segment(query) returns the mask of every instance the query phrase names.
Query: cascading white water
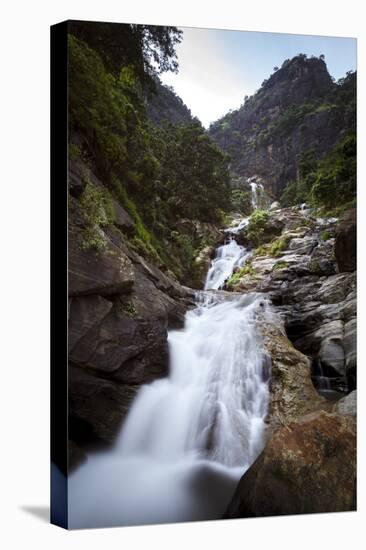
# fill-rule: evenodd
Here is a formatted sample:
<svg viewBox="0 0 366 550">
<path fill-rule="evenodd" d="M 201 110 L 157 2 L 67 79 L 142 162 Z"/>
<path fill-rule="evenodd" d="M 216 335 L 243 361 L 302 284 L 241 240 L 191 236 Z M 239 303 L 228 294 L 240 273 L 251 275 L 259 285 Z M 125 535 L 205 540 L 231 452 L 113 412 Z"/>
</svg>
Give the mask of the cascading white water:
<svg viewBox="0 0 366 550">
<path fill-rule="evenodd" d="M 254 210 L 258 208 L 259 206 L 260 194 L 264 192 L 264 188 L 262 184 L 256 182 L 249 179 L 249 183 L 251 187 L 252 199 L 251 197 L 252 206 Z"/>
<path fill-rule="evenodd" d="M 264 446 L 265 418 L 267 413 L 269 369 L 257 324 L 271 314 L 271 309 L 265 298 L 258 294 L 238 295 L 221 292 L 203 291 L 197 294 L 196 308 L 187 313 L 184 329 L 169 332 L 170 364 L 170 376 L 142 387 L 134 402 L 113 449 L 107 452 L 89 455 L 87 462 L 69 477 L 69 526 L 73 528 L 216 519 L 222 516 L 241 476 L 259 454 Z M 235 240 L 227 244 L 235 250 Z"/>
<path fill-rule="evenodd" d="M 245 262 L 251 254 L 242 246 L 238 245 L 234 238 L 230 238 L 229 242 L 219 247 L 216 251 L 216 255 L 207 274 L 205 285 L 205 290 L 222 288 L 225 282 L 231 275 L 236 266 L 237 267 L 243 266 Z"/>
</svg>

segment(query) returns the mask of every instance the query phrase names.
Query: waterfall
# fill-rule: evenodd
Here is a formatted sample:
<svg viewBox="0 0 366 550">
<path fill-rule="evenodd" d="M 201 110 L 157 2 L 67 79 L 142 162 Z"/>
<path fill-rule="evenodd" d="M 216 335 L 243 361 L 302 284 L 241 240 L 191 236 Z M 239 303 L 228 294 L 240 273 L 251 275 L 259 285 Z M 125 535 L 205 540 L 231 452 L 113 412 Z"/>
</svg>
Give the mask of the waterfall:
<svg viewBox="0 0 366 550">
<path fill-rule="evenodd" d="M 257 328 L 259 322 L 272 314 L 264 295 L 257 294 L 238 295 L 210 290 L 197 292 L 195 309 L 187 312 L 184 329 L 169 331 L 170 375 L 142 387 L 135 400 L 113 448 L 106 452 L 91 454 L 86 462 L 69 477 L 69 526 L 75 528 L 216 519 L 222 516 L 241 476 L 263 449 L 265 436 L 265 418 L 267 413 L 269 394 L 268 384 L 269 368 L 260 333 Z M 207 277 L 206 287 L 216 288 L 245 255 L 245 249 L 232 240 L 221 247 Z"/>
<path fill-rule="evenodd" d="M 258 192 L 258 188 L 262 188 L 263 190 L 263 186 L 253 181 L 250 182 L 250 183 L 252 195 L 252 206 L 254 210 L 258 208 L 259 200 Z"/>
<path fill-rule="evenodd" d="M 238 245 L 234 238 L 230 238 L 230 240 L 225 244 L 217 248 L 215 257 L 207 274 L 205 285 L 205 290 L 222 288 L 225 282 L 231 275 L 236 267 L 242 266 L 251 254 L 242 246 Z"/>
</svg>

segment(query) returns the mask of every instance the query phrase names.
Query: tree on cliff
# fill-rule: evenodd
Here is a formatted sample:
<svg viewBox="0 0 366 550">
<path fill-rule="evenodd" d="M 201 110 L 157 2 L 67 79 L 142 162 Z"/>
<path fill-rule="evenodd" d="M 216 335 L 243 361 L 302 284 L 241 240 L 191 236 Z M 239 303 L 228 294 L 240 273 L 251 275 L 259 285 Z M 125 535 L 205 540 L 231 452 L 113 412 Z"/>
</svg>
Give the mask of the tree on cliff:
<svg viewBox="0 0 366 550">
<path fill-rule="evenodd" d="M 182 32 L 175 27 L 93 22 L 77 21 L 70 23 L 70 32 L 100 54 L 107 69 L 117 76 L 124 65 L 132 66 L 137 76 L 143 84 L 153 85 L 152 75 L 157 72 L 173 71 L 177 73 L 178 65 L 175 48 L 182 38 Z"/>
</svg>

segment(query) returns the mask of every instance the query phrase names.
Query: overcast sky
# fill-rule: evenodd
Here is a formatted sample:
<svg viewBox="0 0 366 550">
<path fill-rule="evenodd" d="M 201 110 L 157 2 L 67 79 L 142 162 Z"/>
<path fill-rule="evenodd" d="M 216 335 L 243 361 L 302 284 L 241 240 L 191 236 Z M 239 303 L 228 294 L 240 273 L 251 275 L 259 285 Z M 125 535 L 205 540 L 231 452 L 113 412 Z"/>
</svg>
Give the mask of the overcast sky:
<svg viewBox="0 0 366 550">
<path fill-rule="evenodd" d="M 356 69 L 356 40 L 352 38 L 343 38 L 269 33 L 183 28 L 183 39 L 177 48 L 179 67 L 179 74 L 166 73 L 162 75 L 162 81 L 172 86 L 190 109 L 193 115 L 198 117 L 205 127 L 225 114 L 231 109 L 237 109 L 243 101 L 244 95 L 252 95 L 260 86 L 263 80 L 273 72 L 273 67 L 281 65 L 285 59 L 291 58 L 300 53 L 317 56 L 324 54 L 330 74 L 337 79 L 343 77 L 347 71 Z"/>
</svg>

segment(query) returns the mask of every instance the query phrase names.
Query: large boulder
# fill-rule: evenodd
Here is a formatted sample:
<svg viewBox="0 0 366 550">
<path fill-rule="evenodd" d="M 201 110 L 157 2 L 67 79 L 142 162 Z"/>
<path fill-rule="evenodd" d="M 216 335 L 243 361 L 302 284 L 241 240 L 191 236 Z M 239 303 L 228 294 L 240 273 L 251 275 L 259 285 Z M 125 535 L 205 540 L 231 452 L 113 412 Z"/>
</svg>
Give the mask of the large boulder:
<svg viewBox="0 0 366 550">
<path fill-rule="evenodd" d="M 113 303 L 98 295 L 90 295 L 92 296 L 72 297 L 69 300 L 69 313 L 68 336 L 68 347 L 70 352 L 73 349 L 79 340 L 87 334 L 87 332 L 100 323 L 113 307 Z"/>
<path fill-rule="evenodd" d="M 69 369 L 69 438 L 80 447 L 101 443 L 106 445 L 113 442 L 121 426 L 123 420 L 139 387 L 135 385 L 117 384 L 107 380 L 99 378 L 89 371 L 70 364 Z M 75 456 L 75 462 L 79 458 Z"/>
<path fill-rule="evenodd" d="M 90 228 L 97 233 L 99 247 L 91 246 L 93 239 L 88 239 L 88 226 L 79 200 L 84 183 L 82 166 L 78 165 L 70 174 L 69 219 L 69 364 L 68 379 L 69 401 L 69 466 L 72 470 L 84 460 L 89 449 L 99 445 L 109 445 L 115 440 L 134 396 L 142 384 L 168 374 L 168 352 L 167 331 L 169 327 L 181 328 L 186 310 L 192 303 L 193 291 L 183 287 L 135 251 L 125 235 L 134 231 L 133 221 L 118 203 L 111 197 L 115 216 L 107 225 Z M 87 177 L 95 186 L 103 186 L 90 170 Z"/>
<path fill-rule="evenodd" d="M 274 435 L 258 458 L 241 479 L 224 517 L 231 518 L 345 511 L 356 510 L 356 430 L 354 417 L 334 413 L 330 414 L 323 411 L 306 415 L 280 428 Z"/>
<path fill-rule="evenodd" d="M 318 409 L 323 409 L 328 407 L 327 401 L 317 393 L 311 379 L 311 365 L 307 357 L 294 348 L 292 344 L 276 323 L 271 324 L 261 324 L 264 341 L 264 346 L 270 359 L 271 365 L 270 398 L 267 421 L 270 433 L 290 420 L 298 418 L 305 414 Z"/>
<path fill-rule="evenodd" d="M 75 364 L 87 369 L 91 369 L 120 382 L 132 384 L 138 384 L 149 382 L 158 377 L 166 375 L 168 371 L 168 350 L 166 322 L 162 319 L 153 318 L 143 319 L 137 317 L 133 303 L 116 302 L 111 310 L 101 321 L 96 323 L 79 338 L 69 353 L 70 360 Z M 77 320 L 81 318 L 79 311 L 74 314 L 72 305 L 72 325 L 77 324 Z"/>
<path fill-rule="evenodd" d="M 345 213 L 340 220 L 336 230 L 335 253 L 338 266 L 340 272 L 345 272 L 354 271 L 356 268 L 356 257 L 357 247 L 356 238 L 357 234 L 356 227 L 356 209 L 354 208 Z"/>
</svg>

